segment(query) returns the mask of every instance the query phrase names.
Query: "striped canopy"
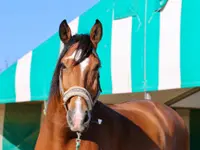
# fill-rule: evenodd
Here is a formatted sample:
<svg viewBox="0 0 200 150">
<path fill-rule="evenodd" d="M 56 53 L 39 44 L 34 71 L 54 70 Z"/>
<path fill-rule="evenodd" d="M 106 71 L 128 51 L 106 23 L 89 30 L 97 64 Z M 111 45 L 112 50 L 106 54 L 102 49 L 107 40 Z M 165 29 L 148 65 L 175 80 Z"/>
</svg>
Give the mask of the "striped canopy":
<svg viewBox="0 0 200 150">
<path fill-rule="evenodd" d="M 78 17 L 73 20 L 70 24 L 73 34 L 78 33 L 88 33 L 97 18 L 103 23 L 103 37 L 98 47 L 98 53 L 102 63 L 102 67 L 100 70 L 100 80 L 104 95 L 105 94 L 139 92 L 146 90 L 151 91 L 199 86 L 200 84 L 200 71 L 198 71 L 200 64 L 200 44 L 198 44 L 198 38 L 200 34 L 200 30 L 199 26 L 200 22 L 198 18 L 200 2 L 199 0 L 193 0 L 192 2 L 188 0 L 169 0 L 165 8 L 160 12 L 155 12 L 159 7 L 159 1 L 155 0 L 148 1 L 147 5 L 145 0 L 101 0 L 99 3 Z M 63 48 L 63 45 L 60 40 L 57 32 L 48 39 L 33 50 L 28 53 L 11 66 L 0 75 L 0 103 L 47 100 L 49 94 L 49 90 L 53 72 L 60 53 Z M 144 86 L 144 79 L 146 82 L 146 86 Z M 147 6 L 147 11 L 144 7 Z"/>
</svg>

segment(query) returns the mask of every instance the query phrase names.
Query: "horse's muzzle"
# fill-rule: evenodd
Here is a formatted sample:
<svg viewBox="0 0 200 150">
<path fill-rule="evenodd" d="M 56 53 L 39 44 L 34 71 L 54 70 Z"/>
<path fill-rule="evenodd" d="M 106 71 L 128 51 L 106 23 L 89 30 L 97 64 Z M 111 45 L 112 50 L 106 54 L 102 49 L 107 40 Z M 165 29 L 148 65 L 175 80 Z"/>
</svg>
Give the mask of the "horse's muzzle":
<svg viewBox="0 0 200 150">
<path fill-rule="evenodd" d="M 83 132 L 87 127 L 88 129 L 89 125 L 91 118 L 91 112 L 87 111 L 83 112 L 77 112 L 70 110 L 68 110 L 67 115 L 67 122 L 69 127 L 71 131 L 76 132 Z"/>
</svg>

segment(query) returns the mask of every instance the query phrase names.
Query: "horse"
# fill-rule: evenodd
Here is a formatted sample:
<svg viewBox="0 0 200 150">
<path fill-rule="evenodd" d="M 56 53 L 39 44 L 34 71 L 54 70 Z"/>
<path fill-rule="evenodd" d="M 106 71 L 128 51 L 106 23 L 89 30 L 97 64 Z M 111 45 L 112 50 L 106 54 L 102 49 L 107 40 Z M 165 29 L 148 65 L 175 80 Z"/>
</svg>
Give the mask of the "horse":
<svg viewBox="0 0 200 150">
<path fill-rule="evenodd" d="M 101 41 L 103 34 L 103 29 L 101 21 L 97 19 L 96 20 L 89 34 L 78 34 L 72 35 L 71 30 L 66 20 L 64 20 L 60 23 L 59 30 L 59 36 L 64 45 L 64 47 L 56 65 L 51 84 L 46 115 L 40 129 L 34 150 L 70 150 L 74 149 L 79 150 L 189 150 L 189 137 L 188 130 L 182 118 L 171 108 L 163 104 L 149 100 L 145 100 L 129 101 L 117 104 L 109 105 L 104 104 L 98 100 L 99 94 L 101 93 L 100 78 L 99 70 L 101 66 L 100 60 L 96 51 L 99 43 Z"/>
</svg>

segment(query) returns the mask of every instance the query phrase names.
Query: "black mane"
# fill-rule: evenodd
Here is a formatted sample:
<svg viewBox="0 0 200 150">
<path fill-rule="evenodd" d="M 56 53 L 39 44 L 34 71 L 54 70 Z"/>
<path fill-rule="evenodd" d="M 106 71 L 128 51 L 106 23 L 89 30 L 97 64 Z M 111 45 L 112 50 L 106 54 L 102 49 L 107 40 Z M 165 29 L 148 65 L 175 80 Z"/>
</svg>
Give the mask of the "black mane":
<svg viewBox="0 0 200 150">
<path fill-rule="evenodd" d="M 64 49 L 63 49 L 62 53 L 61 53 L 57 63 L 56 66 L 53 76 L 51 84 L 50 91 L 49 99 L 51 99 L 52 96 L 58 96 L 60 95 L 59 88 L 59 75 L 62 64 L 61 63 L 60 64 L 61 60 L 67 52 L 72 45 L 78 42 L 79 42 L 79 44 L 77 50 L 77 51 L 80 50 L 82 51 L 79 60 L 77 60 L 75 65 L 79 64 L 81 62 L 91 54 L 93 50 L 93 45 L 88 34 L 77 34 L 73 36 L 72 36 L 68 43 L 64 45 Z"/>
</svg>

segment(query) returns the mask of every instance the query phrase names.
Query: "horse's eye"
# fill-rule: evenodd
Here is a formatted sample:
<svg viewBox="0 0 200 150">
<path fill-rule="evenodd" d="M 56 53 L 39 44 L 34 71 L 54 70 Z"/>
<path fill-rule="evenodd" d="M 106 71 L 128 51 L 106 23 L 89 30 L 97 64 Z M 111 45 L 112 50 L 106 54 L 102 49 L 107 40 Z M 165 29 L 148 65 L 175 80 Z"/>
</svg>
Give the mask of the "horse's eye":
<svg viewBox="0 0 200 150">
<path fill-rule="evenodd" d="M 65 64 L 61 63 L 61 69 L 66 69 L 66 68 Z"/>
<path fill-rule="evenodd" d="M 100 65 L 96 65 L 94 69 L 94 71 L 98 71 L 98 70 L 100 67 Z"/>
</svg>

